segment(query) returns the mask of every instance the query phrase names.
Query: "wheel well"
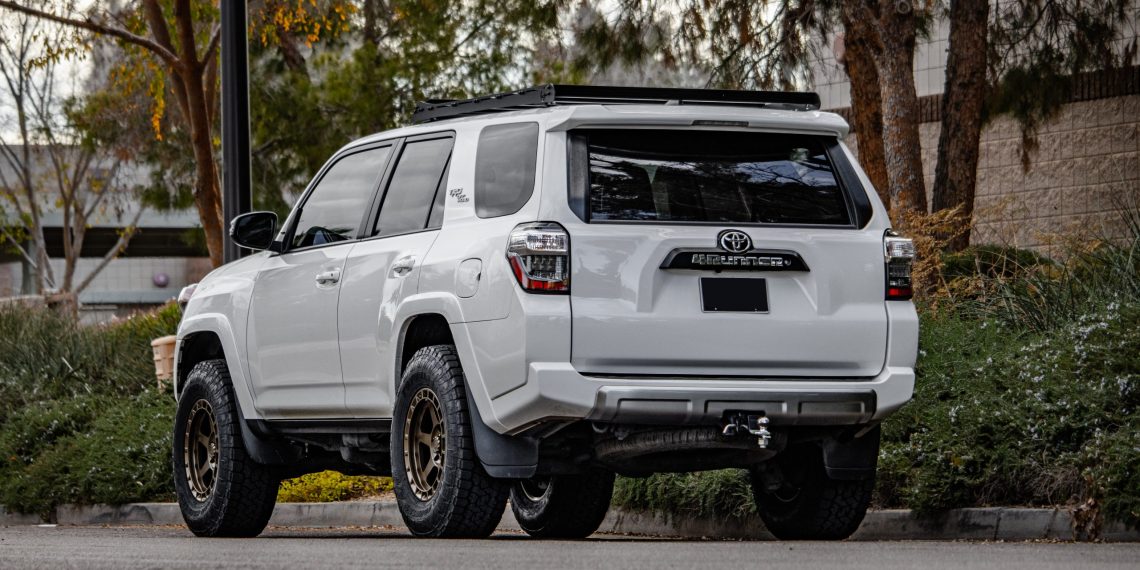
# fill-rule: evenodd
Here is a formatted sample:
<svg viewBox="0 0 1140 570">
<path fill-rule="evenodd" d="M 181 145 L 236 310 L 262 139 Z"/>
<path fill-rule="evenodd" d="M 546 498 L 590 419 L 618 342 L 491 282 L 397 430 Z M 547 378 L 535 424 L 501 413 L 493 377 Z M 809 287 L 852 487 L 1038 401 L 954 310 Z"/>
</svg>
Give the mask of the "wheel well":
<svg viewBox="0 0 1140 570">
<path fill-rule="evenodd" d="M 208 360 L 224 358 L 224 351 L 219 337 L 214 332 L 199 332 L 186 337 L 182 342 L 178 361 L 177 380 L 177 387 L 180 391 L 187 375 L 198 363 Z"/>
<path fill-rule="evenodd" d="M 397 373 L 397 378 L 401 377 L 407 364 L 418 350 L 425 347 L 440 344 L 454 344 L 454 340 L 447 320 L 441 314 L 423 314 L 413 317 L 407 326 L 401 345 L 401 356 Z"/>
</svg>

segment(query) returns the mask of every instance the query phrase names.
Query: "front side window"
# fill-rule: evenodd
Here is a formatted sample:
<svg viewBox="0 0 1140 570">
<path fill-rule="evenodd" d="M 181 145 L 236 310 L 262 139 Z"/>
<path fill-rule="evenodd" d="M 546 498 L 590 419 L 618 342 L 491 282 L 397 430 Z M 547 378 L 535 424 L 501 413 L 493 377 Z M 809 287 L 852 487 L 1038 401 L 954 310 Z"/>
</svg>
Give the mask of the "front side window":
<svg viewBox="0 0 1140 570">
<path fill-rule="evenodd" d="M 327 170 L 302 206 L 293 236 L 292 247 L 300 248 L 356 239 L 363 216 L 391 150 L 389 145 L 343 156 Z"/>
<path fill-rule="evenodd" d="M 768 133 L 662 130 L 598 130 L 587 130 L 590 220 L 685 222 L 737 224 L 780 224 L 851 225 L 847 202 L 828 155 L 824 136 Z"/>
<path fill-rule="evenodd" d="M 454 139 L 449 137 L 409 142 L 403 148 L 383 199 L 377 221 L 371 235 L 386 236 L 422 230 L 426 227 L 438 192 L 442 192 L 443 179 Z"/>
</svg>

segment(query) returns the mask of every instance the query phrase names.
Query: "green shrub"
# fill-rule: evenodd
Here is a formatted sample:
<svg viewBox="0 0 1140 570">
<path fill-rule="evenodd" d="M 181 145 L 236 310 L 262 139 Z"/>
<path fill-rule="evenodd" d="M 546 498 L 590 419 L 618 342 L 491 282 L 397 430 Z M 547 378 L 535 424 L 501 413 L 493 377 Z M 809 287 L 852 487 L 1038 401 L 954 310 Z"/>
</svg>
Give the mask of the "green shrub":
<svg viewBox="0 0 1140 570">
<path fill-rule="evenodd" d="M 119 503 L 171 498 L 172 486 L 170 471 L 170 438 L 174 407 L 171 395 L 158 393 L 155 386 L 151 339 L 174 333 L 180 316 L 178 307 L 170 304 L 160 310 L 104 325 L 84 327 L 51 310 L 15 307 L 0 309 L 0 504 L 17 511 L 46 513 L 60 503 Z"/>
<path fill-rule="evenodd" d="M 616 481 L 613 501 L 615 505 L 635 509 L 723 518 L 745 518 L 755 513 L 755 508 L 751 495 L 751 488 L 746 471 L 737 469 L 677 474 L 671 473 L 654 474 L 648 477 L 635 479 L 620 477 Z"/>
<path fill-rule="evenodd" d="M 878 500 L 883 506 L 904 506 L 923 511 L 996 504 L 1056 505 L 1096 497 L 1108 512 L 1134 524 L 1140 521 L 1140 513 L 1128 514 L 1127 503 L 1135 501 L 1140 490 L 1133 475 L 1140 466 L 1135 453 L 1109 453 L 1107 447 L 1125 447 L 1140 430 L 1140 421 L 1135 416 L 1140 400 L 1140 305 L 1133 303 L 1126 306 L 1112 305 L 1093 311 L 1062 328 L 1044 333 L 1026 333 L 1002 327 L 993 321 L 973 322 L 951 318 L 926 320 L 922 334 L 919 376 L 914 401 L 884 424 L 884 441 L 881 453 Z"/>
<path fill-rule="evenodd" d="M 176 305 L 170 304 L 155 312 L 139 315 L 110 324 L 86 327 L 79 326 L 69 318 L 49 310 L 15 307 L 0 309 L 0 426 L 15 411 L 37 402 L 69 399 L 84 395 L 109 395 L 131 397 L 155 386 L 151 339 L 175 333 L 181 310 Z"/>
<path fill-rule="evenodd" d="M 116 504 L 173 498 L 170 467 L 171 433 L 173 406 L 170 396 L 151 390 L 128 398 L 94 395 L 80 396 L 71 400 L 41 403 L 29 406 L 12 415 L 0 438 L 0 503 L 15 511 L 47 514 L 54 506 L 65 503 L 91 504 L 98 503 Z"/>
<path fill-rule="evenodd" d="M 328 502 L 350 500 L 377 495 L 392 490 L 392 481 L 389 477 L 349 476 L 333 471 L 323 471 L 283 481 L 278 493 L 278 502 Z"/>
</svg>

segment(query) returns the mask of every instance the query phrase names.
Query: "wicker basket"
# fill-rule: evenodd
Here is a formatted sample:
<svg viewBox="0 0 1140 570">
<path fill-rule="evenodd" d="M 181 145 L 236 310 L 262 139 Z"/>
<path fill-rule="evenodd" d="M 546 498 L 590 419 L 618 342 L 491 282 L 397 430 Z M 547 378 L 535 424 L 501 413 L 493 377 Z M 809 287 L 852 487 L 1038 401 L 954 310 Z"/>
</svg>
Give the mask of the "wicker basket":
<svg viewBox="0 0 1140 570">
<path fill-rule="evenodd" d="M 174 356 L 176 341 L 176 336 L 170 335 L 153 340 L 151 344 L 153 351 L 153 356 L 155 367 L 155 373 L 160 391 L 173 378 Z"/>
</svg>

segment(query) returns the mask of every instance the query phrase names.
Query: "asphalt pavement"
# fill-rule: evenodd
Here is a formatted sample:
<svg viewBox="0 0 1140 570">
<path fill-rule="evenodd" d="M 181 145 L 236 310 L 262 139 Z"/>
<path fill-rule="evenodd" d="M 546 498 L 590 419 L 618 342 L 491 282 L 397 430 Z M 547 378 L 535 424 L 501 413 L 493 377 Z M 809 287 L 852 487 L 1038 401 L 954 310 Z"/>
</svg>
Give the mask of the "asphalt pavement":
<svg viewBox="0 0 1140 570">
<path fill-rule="evenodd" d="M 397 529 L 360 528 L 322 529 L 270 528 L 257 539 L 201 539 L 178 527 L 72 527 L 0 526 L 0 569 L 111 569 L 336 568 L 437 568 L 506 570 L 516 568 L 582 568 L 592 570 L 607 568 L 713 568 L 732 570 L 747 568 L 831 568 L 884 570 L 922 568 L 936 570 L 982 568 L 1020 569 L 1137 568 L 1140 544 L 1106 544 L 1030 542 L 872 542 L 808 543 L 670 540 L 601 535 L 582 541 L 539 541 L 514 533 L 500 533 L 486 540 L 418 540 Z"/>
</svg>

